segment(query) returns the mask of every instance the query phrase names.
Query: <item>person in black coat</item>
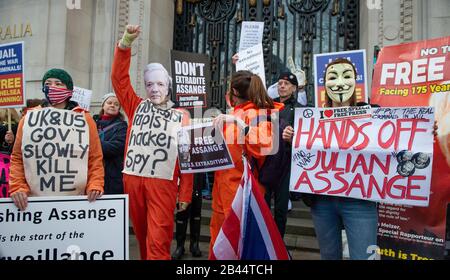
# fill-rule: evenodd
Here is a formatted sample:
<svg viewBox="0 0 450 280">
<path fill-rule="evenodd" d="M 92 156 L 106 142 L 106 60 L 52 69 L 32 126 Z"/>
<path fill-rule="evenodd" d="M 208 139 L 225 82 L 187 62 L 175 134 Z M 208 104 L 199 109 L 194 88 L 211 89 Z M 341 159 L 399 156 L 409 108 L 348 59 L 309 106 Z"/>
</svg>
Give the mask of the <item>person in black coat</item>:
<svg viewBox="0 0 450 280">
<path fill-rule="evenodd" d="M 113 93 L 107 93 L 102 100 L 102 108 L 99 115 L 94 116 L 98 129 L 102 147 L 105 175 L 105 194 L 124 194 L 122 173 L 124 161 L 124 153 L 127 128 L 127 124 L 124 120 L 123 116 L 120 112 L 120 104 L 115 94 Z"/>
<path fill-rule="evenodd" d="M 295 94 L 297 91 L 298 81 L 295 75 L 291 72 L 287 71 L 280 74 L 278 84 L 278 91 L 279 97 L 274 99 L 275 102 L 280 102 L 284 103 L 285 107 L 280 113 L 280 119 L 284 120 L 288 125 L 293 126 L 295 117 L 295 108 L 305 107 L 297 101 Z M 280 186 L 276 189 L 266 189 L 265 199 L 270 208 L 272 195 L 274 199 L 274 219 L 282 237 L 284 236 L 286 228 L 288 208 L 290 192 L 289 190 L 290 176 L 290 161 L 287 168 L 289 169 Z M 290 143 L 284 142 L 284 145 L 289 146 L 288 150 L 291 151 Z"/>
</svg>

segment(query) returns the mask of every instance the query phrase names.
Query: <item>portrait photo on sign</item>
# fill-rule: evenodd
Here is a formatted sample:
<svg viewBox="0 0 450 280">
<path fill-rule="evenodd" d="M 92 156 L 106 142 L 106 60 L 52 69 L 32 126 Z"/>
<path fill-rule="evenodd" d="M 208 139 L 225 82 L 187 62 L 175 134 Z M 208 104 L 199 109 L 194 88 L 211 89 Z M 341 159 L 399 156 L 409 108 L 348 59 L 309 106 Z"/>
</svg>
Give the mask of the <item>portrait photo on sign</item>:
<svg viewBox="0 0 450 280">
<path fill-rule="evenodd" d="M 348 51 L 332 53 L 314 54 L 314 63 L 315 107 L 321 108 L 326 106 L 328 96 L 331 98 L 337 98 L 336 101 L 343 102 L 343 98 L 348 98 L 355 93 L 356 102 L 368 102 L 367 70 L 366 59 L 366 50 L 356 50 L 354 51 Z M 345 59 L 351 63 L 335 63 L 341 59 Z M 334 64 L 334 69 L 330 70 L 329 64 Z"/>
</svg>

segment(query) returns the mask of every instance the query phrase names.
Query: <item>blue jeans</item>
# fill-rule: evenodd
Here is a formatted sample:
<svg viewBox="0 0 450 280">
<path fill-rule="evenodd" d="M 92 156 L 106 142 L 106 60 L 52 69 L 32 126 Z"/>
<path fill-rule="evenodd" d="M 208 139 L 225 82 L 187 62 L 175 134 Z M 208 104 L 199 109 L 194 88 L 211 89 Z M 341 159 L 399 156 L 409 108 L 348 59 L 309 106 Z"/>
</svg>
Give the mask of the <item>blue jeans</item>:
<svg viewBox="0 0 450 280">
<path fill-rule="evenodd" d="M 324 196 L 314 196 L 313 202 L 311 210 L 316 233 L 319 243 L 321 258 L 324 260 L 340 260 L 343 258 L 342 253 L 342 237 L 341 230 L 345 228 L 348 241 L 350 257 L 353 260 L 367 260 L 373 253 L 373 249 L 368 252 L 368 247 L 372 245 L 377 245 L 377 234 L 378 220 L 377 207 L 375 202 L 340 197 Z"/>
</svg>

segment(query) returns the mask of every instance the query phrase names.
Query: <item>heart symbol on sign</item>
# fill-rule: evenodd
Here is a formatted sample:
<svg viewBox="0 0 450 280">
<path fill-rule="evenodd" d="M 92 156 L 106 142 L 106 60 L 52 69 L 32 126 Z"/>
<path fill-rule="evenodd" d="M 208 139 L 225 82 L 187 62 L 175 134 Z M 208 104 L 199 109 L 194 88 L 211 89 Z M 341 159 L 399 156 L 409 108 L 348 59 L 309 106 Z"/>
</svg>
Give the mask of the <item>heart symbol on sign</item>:
<svg viewBox="0 0 450 280">
<path fill-rule="evenodd" d="M 324 110 L 324 115 L 328 118 L 332 117 L 333 115 L 333 110 L 326 110 L 325 112 Z"/>
</svg>

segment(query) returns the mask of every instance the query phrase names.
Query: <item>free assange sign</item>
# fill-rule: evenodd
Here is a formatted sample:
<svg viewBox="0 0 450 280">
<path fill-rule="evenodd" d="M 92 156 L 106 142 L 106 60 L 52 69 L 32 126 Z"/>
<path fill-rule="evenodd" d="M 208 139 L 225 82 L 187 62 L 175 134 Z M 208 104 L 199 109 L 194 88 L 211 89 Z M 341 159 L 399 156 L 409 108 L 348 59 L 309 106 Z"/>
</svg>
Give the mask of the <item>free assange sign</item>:
<svg viewBox="0 0 450 280">
<path fill-rule="evenodd" d="M 105 195 L 90 204 L 86 196 L 46 197 L 30 197 L 27 209 L 20 212 L 9 198 L 0 199 L 0 260 L 129 260 L 129 254 L 128 229 L 129 225 L 128 216 L 128 195 Z"/>
</svg>

